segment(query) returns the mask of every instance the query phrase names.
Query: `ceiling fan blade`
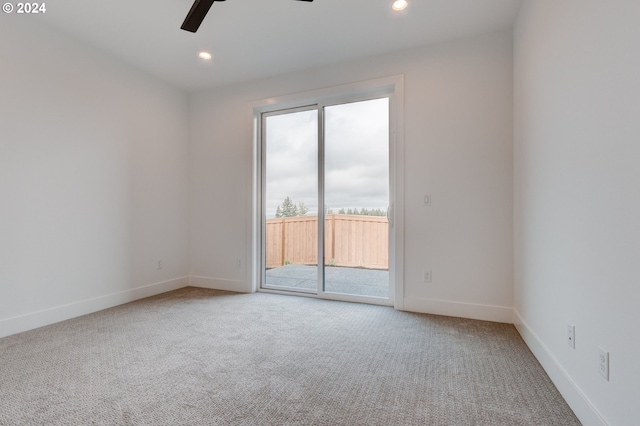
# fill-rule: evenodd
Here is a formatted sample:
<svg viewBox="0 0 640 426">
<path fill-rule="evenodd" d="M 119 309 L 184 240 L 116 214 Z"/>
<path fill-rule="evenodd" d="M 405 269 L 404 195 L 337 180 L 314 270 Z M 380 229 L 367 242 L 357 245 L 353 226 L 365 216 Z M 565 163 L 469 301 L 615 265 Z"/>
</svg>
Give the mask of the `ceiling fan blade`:
<svg viewBox="0 0 640 426">
<path fill-rule="evenodd" d="M 195 0 L 181 27 L 181 29 L 194 33 L 197 31 L 202 22 L 212 5 L 216 1 L 226 1 L 224 0 Z"/>
<path fill-rule="evenodd" d="M 181 29 L 194 33 L 196 32 L 207 14 L 212 5 L 216 1 L 227 1 L 225 0 L 195 0 L 181 27 Z M 299 1 L 312 2 L 315 0 L 296 0 Z"/>
</svg>

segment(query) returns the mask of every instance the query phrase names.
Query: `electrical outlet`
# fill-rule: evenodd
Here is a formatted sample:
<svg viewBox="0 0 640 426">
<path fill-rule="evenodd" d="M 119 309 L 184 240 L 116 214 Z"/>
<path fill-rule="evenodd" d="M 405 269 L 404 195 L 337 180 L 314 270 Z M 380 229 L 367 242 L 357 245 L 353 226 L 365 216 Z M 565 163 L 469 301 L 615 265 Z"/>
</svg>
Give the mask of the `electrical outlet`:
<svg viewBox="0 0 640 426">
<path fill-rule="evenodd" d="M 567 344 L 574 349 L 575 349 L 575 325 L 571 324 L 567 324 Z"/>
<path fill-rule="evenodd" d="M 237 269 L 241 269 L 242 267 L 242 263 L 241 259 L 237 259 L 236 262 L 236 267 Z"/>
<path fill-rule="evenodd" d="M 163 268 L 163 261 L 164 260 L 161 259 L 157 260 L 157 263 L 156 268 L 159 270 Z"/>
<path fill-rule="evenodd" d="M 424 205 L 427 206 L 431 206 L 431 195 L 429 194 L 425 195 L 424 196 Z"/>
<path fill-rule="evenodd" d="M 432 281 L 432 274 L 431 270 L 428 270 L 424 272 L 424 282 L 427 283 L 431 283 Z"/>
<path fill-rule="evenodd" d="M 599 352 L 599 371 L 602 376 L 608 381 L 609 381 L 609 352 L 600 347 L 598 348 Z"/>
</svg>

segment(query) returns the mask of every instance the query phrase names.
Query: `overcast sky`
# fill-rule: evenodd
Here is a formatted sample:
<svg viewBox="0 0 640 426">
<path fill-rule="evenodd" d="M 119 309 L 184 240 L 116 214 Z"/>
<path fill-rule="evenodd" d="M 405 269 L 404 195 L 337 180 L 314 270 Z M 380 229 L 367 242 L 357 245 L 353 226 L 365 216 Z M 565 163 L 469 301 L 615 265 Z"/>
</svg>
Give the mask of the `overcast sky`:
<svg viewBox="0 0 640 426">
<path fill-rule="evenodd" d="M 389 196 L 388 154 L 389 150 L 388 139 L 388 98 L 325 107 L 325 204 L 335 212 L 342 208 L 387 208 Z M 288 195 L 296 205 L 301 200 L 310 210 L 308 215 L 317 214 L 318 161 L 317 146 L 317 111 L 311 110 L 268 117 L 266 125 L 266 217 L 273 217 L 277 208 Z"/>
</svg>

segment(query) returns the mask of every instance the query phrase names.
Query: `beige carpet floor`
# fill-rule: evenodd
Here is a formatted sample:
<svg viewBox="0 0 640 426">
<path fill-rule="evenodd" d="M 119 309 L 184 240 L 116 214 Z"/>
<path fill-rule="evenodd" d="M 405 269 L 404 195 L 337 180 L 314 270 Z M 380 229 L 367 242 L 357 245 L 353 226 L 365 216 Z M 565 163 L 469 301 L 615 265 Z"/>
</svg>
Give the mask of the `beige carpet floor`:
<svg viewBox="0 0 640 426">
<path fill-rule="evenodd" d="M 268 294 L 237 294 L 194 288 L 186 288 L 53 325 L 0 339 L 0 425 L 495 425 L 576 425 L 580 424 L 512 325 L 402 312 L 386 307 Z"/>
</svg>

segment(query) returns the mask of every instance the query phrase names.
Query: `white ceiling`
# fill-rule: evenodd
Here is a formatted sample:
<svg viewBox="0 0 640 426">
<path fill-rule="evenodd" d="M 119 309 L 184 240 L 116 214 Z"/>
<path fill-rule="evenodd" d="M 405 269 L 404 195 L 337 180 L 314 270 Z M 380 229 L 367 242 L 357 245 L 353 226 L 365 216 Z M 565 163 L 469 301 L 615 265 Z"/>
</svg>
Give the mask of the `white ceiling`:
<svg viewBox="0 0 640 426">
<path fill-rule="evenodd" d="M 312 3 L 284 0 L 230 0 L 214 3 L 198 32 L 194 34 L 181 30 L 180 26 L 191 6 L 193 0 L 58 0 L 47 5 L 47 12 L 41 18 L 60 30 L 183 89 L 191 91 L 310 68 L 343 61 L 511 28 L 522 0 L 410 0 L 409 8 L 399 13 L 391 10 L 391 0 L 316 0 Z M 201 49 L 209 50 L 215 57 L 210 63 L 205 63 L 196 56 Z"/>
</svg>

